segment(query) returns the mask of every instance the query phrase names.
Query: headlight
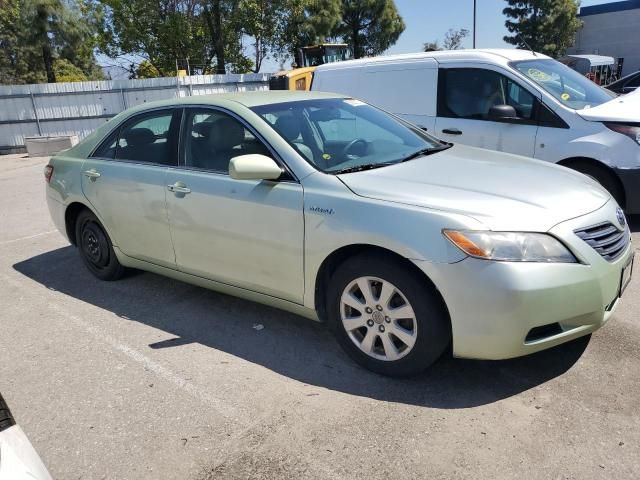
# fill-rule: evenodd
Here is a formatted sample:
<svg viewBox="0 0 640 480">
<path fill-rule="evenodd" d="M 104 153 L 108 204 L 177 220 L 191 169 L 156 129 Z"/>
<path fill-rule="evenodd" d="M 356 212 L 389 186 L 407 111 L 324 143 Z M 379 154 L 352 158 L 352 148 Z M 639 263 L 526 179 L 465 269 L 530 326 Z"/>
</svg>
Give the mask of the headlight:
<svg viewBox="0 0 640 480">
<path fill-rule="evenodd" d="M 630 138 L 640 145 L 640 125 L 632 125 L 617 123 L 613 123 L 605 122 L 605 124 L 609 129 L 622 134 Z"/>
<path fill-rule="evenodd" d="M 455 245 L 465 253 L 473 257 L 490 260 L 517 262 L 541 262 L 576 263 L 577 261 L 573 254 L 559 241 L 550 235 L 540 233 L 473 231 L 465 231 L 443 230 L 444 235 Z"/>
</svg>

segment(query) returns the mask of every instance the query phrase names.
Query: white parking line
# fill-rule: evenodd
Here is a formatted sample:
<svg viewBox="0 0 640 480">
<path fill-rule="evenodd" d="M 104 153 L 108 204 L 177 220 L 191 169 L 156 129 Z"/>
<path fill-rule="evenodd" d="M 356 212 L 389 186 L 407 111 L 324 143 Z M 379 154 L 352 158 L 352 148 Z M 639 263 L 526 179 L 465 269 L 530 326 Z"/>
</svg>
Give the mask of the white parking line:
<svg viewBox="0 0 640 480">
<path fill-rule="evenodd" d="M 77 316 L 70 313 L 64 308 L 53 302 L 48 302 L 48 307 L 63 318 L 70 320 L 96 339 L 105 343 L 115 350 L 122 353 L 132 360 L 163 379 L 171 383 L 191 396 L 204 403 L 223 417 L 233 421 L 243 427 L 248 427 L 249 423 L 243 421 L 239 411 L 232 406 L 202 389 L 135 349 L 118 340 L 105 330 L 90 323 Z M 28 282 L 6 274 L 0 273 L 4 282 L 20 290 L 21 294 L 32 292 L 37 295 L 36 288 L 46 288 L 35 282 Z M 62 293 L 47 288 L 47 295 L 64 296 L 66 301 L 79 301 Z"/>
<path fill-rule="evenodd" d="M 23 241 L 42 236 L 47 235 L 58 232 L 58 230 L 51 230 L 49 231 L 43 232 L 36 234 L 19 238 L 6 241 L 0 242 L 0 246 L 9 244 Z"/>
</svg>

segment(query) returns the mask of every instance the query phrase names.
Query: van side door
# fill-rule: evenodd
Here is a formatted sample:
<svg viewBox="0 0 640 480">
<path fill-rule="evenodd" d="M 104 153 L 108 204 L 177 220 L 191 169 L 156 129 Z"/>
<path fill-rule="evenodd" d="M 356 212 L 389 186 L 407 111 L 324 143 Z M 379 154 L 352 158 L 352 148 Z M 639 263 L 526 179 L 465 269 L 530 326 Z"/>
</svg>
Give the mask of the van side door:
<svg viewBox="0 0 640 480">
<path fill-rule="evenodd" d="M 435 135 L 445 140 L 487 149 L 507 152 L 531 157 L 534 155 L 536 138 L 538 128 L 537 113 L 539 98 L 519 83 L 516 79 L 501 72 L 491 69 L 488 64 L 486 68 L 449 66 L 445 64 L 439 68 L 437 114 Z M 508 105 L 514 108 L 517 118 L 496 121 L 489 116 L 490 108 L 500 105 Z"/>
</svg>

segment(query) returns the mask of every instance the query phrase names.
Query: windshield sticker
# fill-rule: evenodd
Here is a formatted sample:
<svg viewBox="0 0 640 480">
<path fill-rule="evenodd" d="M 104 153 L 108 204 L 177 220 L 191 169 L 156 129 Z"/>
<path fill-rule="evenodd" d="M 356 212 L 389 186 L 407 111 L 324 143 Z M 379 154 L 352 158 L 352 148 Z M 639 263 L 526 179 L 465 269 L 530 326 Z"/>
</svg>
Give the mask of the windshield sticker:
<svg viewBox="0 0 640 480">
<path fill-rule="evenodd" d="M 563 101 L 567 101 L 571 98 L 569 94 L 565 92 L 561 94 L 561 98 Z"/>
<path fill-rule="evenodd" d="M 359 100 L 355 99 L 345 99 L 344 102 L 352 106 L 361 106 L 366 105 L 365 103 Z"/>
<path fill-rule="evenodd" d="M 529 68 L 527 72 L 527 75 L 531 78 L 537 81 L 546 81 L 550 80 L 551 77 L 546 73 L 538 69 L 534 68 Z"/>
<path fill-rule="evenodd" d="M 331 159 L 331 155 L 327 153 L 324 153 L 322 156 L 324 160 L 329 160 Z"/>
</svg>

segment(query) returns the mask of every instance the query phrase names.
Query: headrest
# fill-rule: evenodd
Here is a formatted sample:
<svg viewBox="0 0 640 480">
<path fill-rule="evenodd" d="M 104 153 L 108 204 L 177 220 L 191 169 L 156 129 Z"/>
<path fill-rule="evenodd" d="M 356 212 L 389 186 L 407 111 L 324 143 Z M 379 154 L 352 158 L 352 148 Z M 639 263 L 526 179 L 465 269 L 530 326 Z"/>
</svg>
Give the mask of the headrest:
<svg viewBox="0 0 640 480">
<path fill-rule="evenodd" d="M 219 151 L 230 150 L 244 142 L 245 136 L 245 130 L 242 124 L 238 121 L 230 117 L 224 117 L 212 122 L 209 132 L 209 140 L 210 144 L 214 149 Z"/>
<path fill-rule="evenodd" d="M 278 118 L 274 126 L 275 129 L 285 137 L 288 141 L 292 141 L 296 140 L 299 136 L 301 132 L 300 123 L 292 116 L 283 116 Z"/>
<path fill-rule="evenodd" d="M 192 128 L 192 132 L 194 132 L 200 136 L 203 137 L 208 137 L 211 127 L 211 122 L 201 122 L 194 124 Z"/>
<path fill-rule="evenodd" d="M 122 136 L 126 141 L 128 146 L 138 146 L 151 144 L 155 142 L 156 137 L 152 130 L 145 128 L 134 128 L 124 132 Z"/>
</svg>

